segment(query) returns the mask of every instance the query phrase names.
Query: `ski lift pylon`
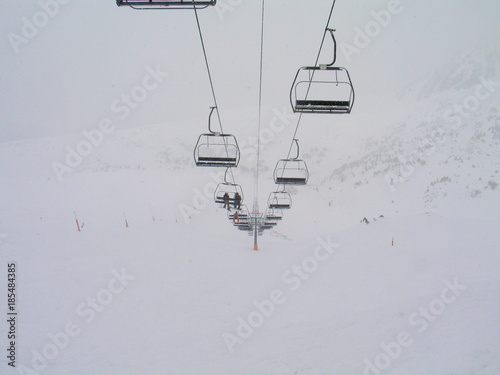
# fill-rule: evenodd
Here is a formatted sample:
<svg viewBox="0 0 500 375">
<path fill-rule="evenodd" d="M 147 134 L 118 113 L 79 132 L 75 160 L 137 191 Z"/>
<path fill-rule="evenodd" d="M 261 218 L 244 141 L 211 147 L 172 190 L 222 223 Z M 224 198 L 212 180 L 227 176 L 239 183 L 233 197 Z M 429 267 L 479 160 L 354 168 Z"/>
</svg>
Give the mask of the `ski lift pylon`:
<svg viewBox="0 0 500 375">
<path fill-rule="evenodd" d="M 294 138 L 297 148 L 297 154 L 295 158 L 282 159 L 278 161 L 274 171 L 274 180 L 276 184 L 291 185 L 306 185 L 309 177 L 308 169 L 305 161 L 298 159 L 299 155 L 299 149 L 298 140 Z"/>
<path fill-rule="evenodd" d="M 201 134 L 198 139 L 194 152 L 194 158 L 196 166 L 205 167 L 237 167 L 240 157 L 240 150 L 236 138 L 232 135 L 215 132 L 211 130 L 211 117 L 215 108 L 217 107 L 211 107 L 208 122 L 209 133 Z"/>
<path fill-rule="evenodd" d="M 176 0 L 178 1 L 170 0 L 116 0 L 117 6 L 128 6 L 132 8 L 141 10 L 146 9 L 191 9 L 195 8 L 198 9 L 202 9 L 207 7 L 216 5 L 216 0 Z"/>
<path fill-rule="evenodd" d="M 301 67 L 297 72 L 290 93 L 290 99 L 292 108 L 294 112 L 308 113 L 350 113 L 354 102 L 354 89 L 348 72 L 345 68 L 333 66 L 336 61 L 336 42 L 334 34 L 335 30 L 326 28 L 325 33 L 330 32 L 334 45 L 334 57 L 332 62 L 328 64 L 322 64 L 318 66 L 309 66 Z"/>
</svg>

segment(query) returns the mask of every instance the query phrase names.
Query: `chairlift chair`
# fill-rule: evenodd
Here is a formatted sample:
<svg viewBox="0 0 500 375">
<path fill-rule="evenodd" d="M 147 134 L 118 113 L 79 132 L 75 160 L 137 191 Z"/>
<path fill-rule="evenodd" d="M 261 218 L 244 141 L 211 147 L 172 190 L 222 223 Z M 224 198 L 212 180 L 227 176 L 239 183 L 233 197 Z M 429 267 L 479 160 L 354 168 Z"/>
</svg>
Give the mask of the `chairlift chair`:
<svg viewBox="0 0 500 375">
<path fill-rule="evenodd" d="M 194 152 L 194 158 L 196 166 L 205 167 L 237 167 L 240 157 L 240 150 L 236 138 L 232 135 L 215 132 L 211 130 L 211 115 L 216 107 L 211 107 L 208 123 L 209 133 L 201 134 L 198 139 Z"/>
<path fill-rule="evenodd" d="M 268 207 L 271 209 L 279 209 L 281 210 L 286 209 L 290 209 L 292 204 L 292 202 L 291 197 L 289 193 L 285 191 L 277 191 L 271 193 L 268 199 Z"/>
<path fill-rule="evenodd" d="M 202 9 L 207 7 L 216 5 L 216 0 L 179 0 L 175 1 L 171 0 L 116 0 L 117 6 L 128 6 L 135 9 L 191 9 L 195 8 L 198 9 Z"/>
<path fill-rule="evenodd" d="M 264 219 L 262 223 L 261 222 L 261 226 L 266 227 L 271 227 L 271 228 L 277 225 L 279 223 L 276 221 L 272 220 Z"/>
<path fill-rule="evenodd" d="M 297 72 L 290 93 L 290 99 L 292 108 L 294 112 L 309 113 L 339 113 L 341 114 L 350 113 L 354 102 L 354 89 L 348 72 L 345 68 L 333 66 L 336 60 L 336 42 L 333 29 L 326 29 L 325 31 L 331 34 L 334 44 L 334 56 L 333 61 L 329 64 L 322 64 L 318 66 L 309 66 L 301 67 Z"/>
<path fill-rule="evenodd" d="M 241 186 L 235 183 L 229 182 L 227 176 L 229 169 L 229 167 L 225 173 L 224 183 L 219 183 L 214 193 L 214 197 L 215 203 L 220 204 L 224 204 L 224 196 L 226 192 L 229 196 L 229 200 L 230 206 L 235 207 L 235 196 L 237 192 L 241 197 L 240 205 L 243 201 L 243 192 Z"/>
<path fill-rule="evenodd" d="M 239 229 L 237 230 L 246 231 L 253 231 L 253 227 L 247 224 L 243 225 L 237 225 L 235 226 Z"/>
<path fill-rule="evenodd" d="M 260 230 L 265 231 L 263 230 L 268 230 L 274 228 L 274 225 L 275 227 L 276 223 L 265 223 L 267 222 L 260 224 L 258 228 Z"/>
<path fill-rule="evenodd" d="M 306 185 L 309 177 L 308 169 L 305 161 L 298 159 L 299 155 L 299 149 L 298 140 L 294 138 L 297 148 L 297 154 L 295 158 L 282 159 L 278 161 L 274 171 L 274 180 L 276 184 L 291 185 Z"/>
<path fill-rule="evenodd" d="M 264 219 L 268 221 L 277 222 L 282 220 L 283 218 L 283 213 L 281 209 L 273 208 L 268 208 L 265 213 L 264 215 Z"/>
<path fill-rule="evenodd" d="M 249 225 L 249 221 L 248 218 L 241 218 L 237 220 L 234 220 L 233 218 L 233 225 L 237 227 L 243 226 L 247 226 Z"/>
<path fill-rule="evenodd" d="M 240 210 L 237 210 L 238 215 L 236 220 L 235 216 L 236 212 L 237 211 L 228 211 L 228 219 L 234 223 L 248 223 L 249 221 L 249 214 L 248 210 L 246 206 L 242 204 Z"/>
<path fill-rule="evenodd" d="M 302 160 L 294 159 L 282 159 L 277 162 L 274 174 L 274 179 L 276 184 L 293 185 L 306 185 L 309 177 L 306 163 Z"/>
</svg>

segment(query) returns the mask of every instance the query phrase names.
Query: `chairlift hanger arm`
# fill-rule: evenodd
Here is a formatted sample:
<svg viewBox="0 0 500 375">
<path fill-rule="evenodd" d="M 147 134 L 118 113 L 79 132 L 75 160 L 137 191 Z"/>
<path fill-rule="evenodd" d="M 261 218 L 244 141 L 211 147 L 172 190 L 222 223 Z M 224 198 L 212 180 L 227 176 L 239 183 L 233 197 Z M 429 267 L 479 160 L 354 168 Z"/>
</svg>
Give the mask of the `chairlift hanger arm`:
<svg viewBox="0 0 500 375">
<path fill-rule="evenodd" d="M 297 153 L 295 158 L 291 158 L 294 160 L 297 160 L 299 158 L 300 154 L 300 150 L 299 146 L 298 139 L 294 139 L 294 141 L 296 145 L 297 149 Z"/>
<path fill-rule="evenodd" d="M 325 29 L 325 33 L 329 32 L 332 38 L 333 42 L 333 60 L 331 63 L 327 64 L 324 65 L 326 66 L 332 66 L 335 64 L 337 56 L 337 45 L 336 40 L 334 35 L 335 29 L 327 28 Z"/>
<path fill-rule="evenodd" d="M 232 170 L 229 168 L 231 167 L 228 167 L 225 172 L 224 177 L 224 183 L 230 183 L 227 178 L 228 171 Z"/>
<path fill-rule="evenodd" d="M 208 120 L 208 129 L 210 133 L 216 135 L 214 134 L 218 134 L 217 133 L 211 130 L 211 117 L 213 113 L 214 109 L 218 108 L 215 106 L 212 107 L 209 108 L 211 108 Z"/>
</svg>

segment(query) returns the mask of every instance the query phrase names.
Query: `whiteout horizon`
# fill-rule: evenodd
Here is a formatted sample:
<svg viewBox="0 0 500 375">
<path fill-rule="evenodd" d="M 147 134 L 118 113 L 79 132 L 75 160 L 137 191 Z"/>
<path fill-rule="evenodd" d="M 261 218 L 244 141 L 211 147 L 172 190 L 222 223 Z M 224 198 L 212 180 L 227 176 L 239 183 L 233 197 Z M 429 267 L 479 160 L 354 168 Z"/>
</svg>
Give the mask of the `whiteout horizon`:
<svg viewBox="0 0 500 375">
<path fill-rule="evenodd" d="M 483 102 L 490 98 L 495 92 L 496 88 L 500 86 L 500 82 L 496 82 L 491 78 L 480 77 L 480 83 L 475 86 L 474 94 L 469 95 L 462 100 L 462 103 L 453 103 L 453 109 L 446 110 L 443 114 L 443 118 L 448 122 L 453 123 L 453 128 L 457 129 L 462 123 L 463 118 L 468 118 L 481 107 L 481 102 Z"/>
<path fill-rule="evenodd" d="M 82 162 L 84 158 L 90 155 L 103 141 L 106 135 L 109 136 L 117 129 L 112 119 L 106 117 L 100 120 L 97 127 L 89 130 L 86 129 L 82 131 L 83 138 L 73 147 L 69 145 L 65 147 L 66 154 L 63 163 L 55 161 L 51 164 L 53 170 L 56 175 L 59 182 L 62 182 L 64 174 L 73 172 Z M 154 69 L 149 66 L 145 68 L 147 73 L 142 79 L 140 84 L 135 86 L 127 93 L 122 93 L 119 98 L 112 101 L 110 105 L 111 112 L 117 114 L 120 120 L 124 120 L 130 115 L 131 111 L 137 108 L 139 104 L 147 99 L 150 92 L 158 88 L 170 74 L 161 70 L 160 66 L 156 65 Z"/>
<path fill-rule="evenodd" d="M 369 46 L 374 38 L 378 37 L 381 33 L 383 29 L 387 28 L 392 21 L 394 15 L 400 14 L 404 9 L 400 0 L 389 0 L 386 8 L 388 8 L 377 11 L 372 10 L 370 13 L 373 19 L 366 23 L 363 29 L 357 26 L 354 29 L 355 35 L 353 39 L 353 45 L 342 41 L 339 46 L 349 64 L 352 60 L 351 56 L 354 54 L 360 54 L 362 50 Z"/>
<path fill-rule="evenodd" d="M 41 0 L 37 3 L 41 9 L 35 12 L 30 18 L 26 17 L 21 17 L 22 25 L 20 29 L 20 35 L 14 32 L 8 32 L 7 37 L 15 53 L 19 53 L 21 45 L 26 45 L 39 34 L 40 30 L 44 28 L 48 25 L 49 21 L 58 15 L 62 6 L 66 5 L 73 0 Z"/>
</svg>

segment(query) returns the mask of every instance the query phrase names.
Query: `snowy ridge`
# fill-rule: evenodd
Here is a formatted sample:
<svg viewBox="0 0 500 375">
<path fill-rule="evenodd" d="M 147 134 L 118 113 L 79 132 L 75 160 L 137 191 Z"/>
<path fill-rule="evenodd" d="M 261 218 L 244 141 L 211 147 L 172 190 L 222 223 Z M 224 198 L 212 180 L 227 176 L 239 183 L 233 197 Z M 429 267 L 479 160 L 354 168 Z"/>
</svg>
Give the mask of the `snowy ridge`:
<svg viewBox="0 0 500 375">
<path fill-rule="evenodd" d="M 345 189 L 355 188 L 383 179 L 392 190 L 407 181 L 412 179 L 412 175 L 427 172 L 420 196 L 428 204 L 436 199 L 443 198 L 448 194 L 455 194 L 455 199 L 479 197 L 483 194 L 489 194 L 498 186 L 500 123 L 496 106 L 483 102 L 483 109 L 457 123 L 447 121 L 444 115 L 449 108 L 448 104 L 433 104 L 432 99 L 419 103 L 419 107 L 425 108 L 427 113 L 436 113 L 435 118 L 420 119 L 416 121 L 412 119 L 401 121 L 391 133 L 378 139 L 368 139 L 365 144 L 363 154 L 335 169 L 321 183 L 341 187 Z M 466 97 L 467 93 L 461 92 L 459 96 Z M 458 185 L 453 188 L 447 185 Z"/>
</svg>

